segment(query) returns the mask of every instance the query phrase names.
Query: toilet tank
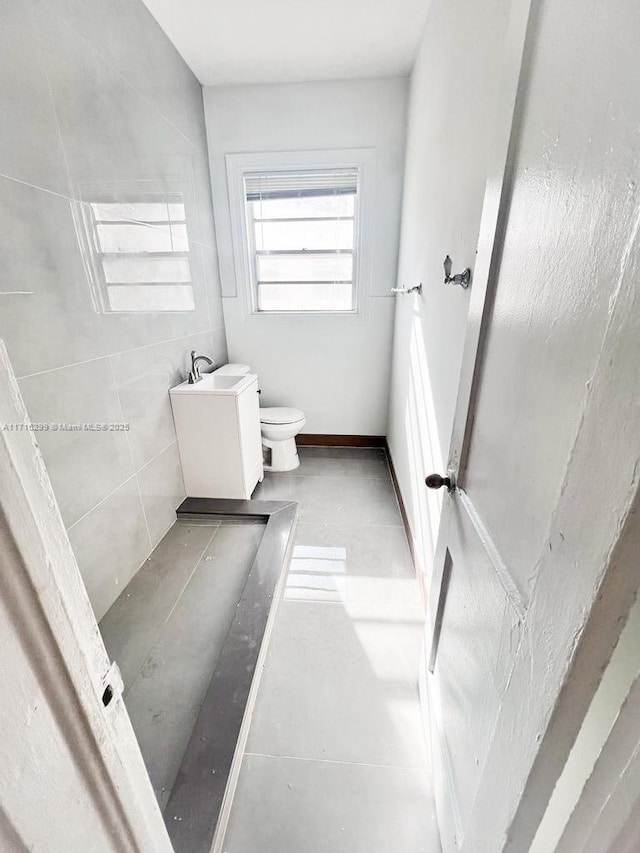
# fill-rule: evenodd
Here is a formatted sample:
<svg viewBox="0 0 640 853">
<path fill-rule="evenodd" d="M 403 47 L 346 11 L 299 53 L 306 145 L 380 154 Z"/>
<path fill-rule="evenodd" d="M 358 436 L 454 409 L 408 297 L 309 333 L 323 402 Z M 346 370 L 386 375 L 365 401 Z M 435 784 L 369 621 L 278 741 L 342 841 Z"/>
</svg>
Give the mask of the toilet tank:
<svg viewBox="0 0 640 853">
<path fill-rule="evenodd" d="M 212 372 L 222 375 L 230 375 L 239 376 L 248 374 L 250 371 L 250 366 L 245 364 L 229 363 Z"/>
</svg>

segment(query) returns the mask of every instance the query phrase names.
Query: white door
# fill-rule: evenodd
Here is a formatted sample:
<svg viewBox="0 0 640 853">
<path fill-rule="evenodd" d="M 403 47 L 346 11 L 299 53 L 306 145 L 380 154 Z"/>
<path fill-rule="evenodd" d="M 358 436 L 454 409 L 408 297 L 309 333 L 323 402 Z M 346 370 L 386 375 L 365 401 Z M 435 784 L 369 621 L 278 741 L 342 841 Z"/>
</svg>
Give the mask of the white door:
<svg viewBox="0 0 640 853">
<path fill-rule="evenodd" d="M 0 670 L 4 676 L 0 696 L 0 850 L 14 853 L 169 853 L 172 849 L 120 692 L 122 685 L 116 668 L 110 666 L 69 541 L 3 344 L 0 340 Z"/>
<path fill-rule="evenodd" d="M 525 853 L 638 587 L 640 432 L 640 241 L 639 154 L 640 90 L 634 77 L 640 22 L 639 7 L 624 0 L 540 3 L 514 0 L 507 47 L 506 75 L 501 110 L 515 118 L 498 131 L 487 187 L 449 466 L 455 487 L 445 498 L 429 604 L 428 681 L 438 809 L 445 853 Z"/>
</svg>

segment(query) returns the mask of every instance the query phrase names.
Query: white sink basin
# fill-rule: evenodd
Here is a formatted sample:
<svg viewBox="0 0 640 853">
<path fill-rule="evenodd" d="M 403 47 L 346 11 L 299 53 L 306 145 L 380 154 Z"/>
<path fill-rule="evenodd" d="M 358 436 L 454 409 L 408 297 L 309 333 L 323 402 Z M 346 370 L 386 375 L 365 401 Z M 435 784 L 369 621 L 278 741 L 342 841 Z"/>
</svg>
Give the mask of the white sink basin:
<svg viewBox="0 0 640 853">
<path fill-rule="evenodd" d="M 198 395 L 202 394 L 225 395 L 230 395 L 234 396 L 239 394 L 250 384 L 255 380 L 255 374 L 247 374 L 239 376 L 225 375 L 218 375 L 214 373 L 204 374 L 199 382 L 190 384 L 186 381 L 175 387 L 170 390 L 170 395 L 179 394 L 190 394 Z"/>
</svg>

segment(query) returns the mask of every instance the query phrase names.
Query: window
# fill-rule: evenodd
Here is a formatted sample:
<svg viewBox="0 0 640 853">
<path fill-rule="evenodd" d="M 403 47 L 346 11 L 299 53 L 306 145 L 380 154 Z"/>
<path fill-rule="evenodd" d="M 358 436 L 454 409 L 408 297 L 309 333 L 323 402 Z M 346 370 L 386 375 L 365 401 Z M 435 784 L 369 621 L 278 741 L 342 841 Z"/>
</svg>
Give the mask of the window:
<svg viewBox="0 0 640 853">
<path fill-rule="evenodd" d="M 224 202 L 220 194 L 214 200 L 217 218 L 223 227 L 230 221 L 233 258 L 221 254 L 220 263 L 223 296 L 239 298 L 244 315 L 316 313 L 357 317 L 366 314 L 368 307 L 367 295 L 370 271 L 370 222 L 373 218 L 371 190 L 376 159 L 375 149 L 356 149 L 226 154 L 228 195 Z"/>
<path fill-rule="evenodd" d="M 92 274 L 100 310 L 106 313 L 176 311 L 191 311 L 195 309 L 189 258 L 189 248 L 184 200 L 177 194 L 154 199 L 151 194 L 144 200 L 117 202 L 92 202 L 85 206 L 83 212 L 85 235 L 90 251 Z"/>
<path fill-rule="evenodd" d="M 254 307 L 258 312 L 309 311 L 328 311 L 351 312 L 355 307 L 354 287 L 356 264 L 356 223 L 358 203 L 358 169 L 285 171 L 248 173 L 244 175 L 244 198 L 246 207 L 247 239 L 254 296 Z"/>
</svg>

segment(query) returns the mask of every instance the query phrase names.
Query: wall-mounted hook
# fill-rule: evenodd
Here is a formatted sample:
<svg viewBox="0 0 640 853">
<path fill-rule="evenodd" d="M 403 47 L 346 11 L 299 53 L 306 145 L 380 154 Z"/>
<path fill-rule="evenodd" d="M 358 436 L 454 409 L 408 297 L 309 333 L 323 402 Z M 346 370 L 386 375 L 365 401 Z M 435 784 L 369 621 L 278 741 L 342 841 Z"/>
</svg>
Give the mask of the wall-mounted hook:
<svg viewBox="0 0 640 853">
<path fill-rule="evenodd" d="M 391 288 L 391 293 L 396 293 L 408 295 L 408 294 L 415 293 L 422 295 L 422 282 L 417 285 L 410 288 L 402 287 L 397 287 Z"/>
<path fill-rule="evenodd" d="M 452 261 L 449 255 L 446 255 L 443 265 L 445 274 L 444 281 L 445 284 L 451 283 L 455 285 L 459 285 L 465 289 L 467 289 L 471 282 L 471 272 L 470 268 L 465 268 L 462 273 L 451 275 L 452 265 Z"/>
</svg>

